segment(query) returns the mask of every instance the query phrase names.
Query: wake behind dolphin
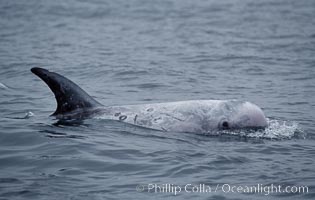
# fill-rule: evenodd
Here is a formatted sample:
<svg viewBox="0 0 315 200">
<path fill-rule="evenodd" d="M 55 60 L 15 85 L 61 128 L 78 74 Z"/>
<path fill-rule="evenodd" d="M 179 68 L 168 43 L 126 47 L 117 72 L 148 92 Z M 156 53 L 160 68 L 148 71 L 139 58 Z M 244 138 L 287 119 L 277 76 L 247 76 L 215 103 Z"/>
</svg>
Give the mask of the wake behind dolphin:
<svg viewBox="0 0 315 200">
<path fill-rule="evenodd" d="M 162 103 L 158 103 L 135 105 L 113 106 L 105 106 L 95 100 L 77 85 L 63 76 L 45 69 L 36 67 L 30 70 L 42 79 L 49 87 L 54 94 L 57 102 L 57 109 L 52 115 L 59 119 L 77 119 L 96 118 L 116 120 L 142 127 L 163 131 L 202 133 L 207 133 L 218 130 L 233 129 L 258 128 L 263 128 L 267 127 L 267 121 L 263 112 L 257 105 L 248 102 L 233 100 L 196 100 Z"/>
</svg>

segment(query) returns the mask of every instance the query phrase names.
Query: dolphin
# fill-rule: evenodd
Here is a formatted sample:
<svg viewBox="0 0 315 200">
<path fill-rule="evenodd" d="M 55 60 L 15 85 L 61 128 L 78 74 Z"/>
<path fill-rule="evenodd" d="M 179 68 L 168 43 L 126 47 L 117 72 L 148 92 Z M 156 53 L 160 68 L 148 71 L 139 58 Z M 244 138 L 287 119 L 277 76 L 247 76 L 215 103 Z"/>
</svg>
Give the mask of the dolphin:
<svg viewBox="0 0 315 200">
<path fill-rule="evenodd" d="M 265 128 L 268 124 L 265 115 L 261 108 L 254 104 L 246 101 L 232 100 L 194 100 L 173 102 L 144 104 L 137 105 L 105 106 L 94 99 L 72 81 L 57 73 L 49 71 L 43 68 L 35 67 L 30 70 L 45 82 L 54 94 L 57 102 L 57 107 L 52 116 L 58 119 L 65 120 L 94 118 L 115 120 L 131 124 L 142 127 L 163 131 L 202 133 L 207 133 L 220 130 L 232 129 Z"/>
</svg>

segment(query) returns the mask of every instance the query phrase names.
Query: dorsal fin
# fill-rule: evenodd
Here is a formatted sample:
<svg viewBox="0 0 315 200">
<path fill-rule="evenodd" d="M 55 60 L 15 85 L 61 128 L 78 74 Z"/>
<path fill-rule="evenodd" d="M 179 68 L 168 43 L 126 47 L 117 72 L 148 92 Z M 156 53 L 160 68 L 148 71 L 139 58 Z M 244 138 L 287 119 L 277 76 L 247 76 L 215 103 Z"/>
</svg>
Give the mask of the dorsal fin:
<svg viewBox="0 0 315 200">
<path fill-rule="evenodd" d="M 43 80 L 49 87 L 54 94 L 57 102 L 57 107 L 56 111 L 51 115 L 55 116 L 58 115 L 62 115 L 76 110 L 77 109 L 81 109 L 97 107 L 102 106 L 100 103 L 95 100 L 90 96 L 82 89 L 77 85 L 70 80 L 61 75 L 47 70 L 42 68 L 35 67 L 31 69 L 32 72 Z"/>
</svg>

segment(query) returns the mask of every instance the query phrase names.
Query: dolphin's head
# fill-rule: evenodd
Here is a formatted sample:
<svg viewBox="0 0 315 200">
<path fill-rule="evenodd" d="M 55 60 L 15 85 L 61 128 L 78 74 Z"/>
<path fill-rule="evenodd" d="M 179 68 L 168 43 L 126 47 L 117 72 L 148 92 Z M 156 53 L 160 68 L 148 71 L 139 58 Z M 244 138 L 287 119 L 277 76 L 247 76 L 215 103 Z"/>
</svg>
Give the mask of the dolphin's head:
<svg viewBox="0 0 315 200">
<path fill-rule="evenodd" d="M 228 109 L 226 113 L 226 117 L 222 119 L 219 123 L 219 129 L 233 129 L 254 128 L 263 128 L 267 127 L 267 121 L 265 116 L 262 110 L 256 105 L 249 102 L 238 102 L 234 101 L 230 103 L 225 104 Z M 229 109 L 232 107 L 234 109 Z M 234 105 L 229 105 L 232 104 Z"/>
</svg>

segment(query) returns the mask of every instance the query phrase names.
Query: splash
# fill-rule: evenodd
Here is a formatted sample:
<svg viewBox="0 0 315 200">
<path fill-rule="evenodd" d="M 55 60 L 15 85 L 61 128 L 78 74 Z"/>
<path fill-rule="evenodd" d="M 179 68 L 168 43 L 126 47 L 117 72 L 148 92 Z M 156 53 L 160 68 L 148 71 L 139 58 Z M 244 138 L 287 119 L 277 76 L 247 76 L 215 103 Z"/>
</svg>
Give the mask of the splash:
<svg viewBox="0 0 315 200">
<path fill-rule="evenodd" d="M 35 116 L 35 114 L 33 112 L 29 111 L 26 113 L 25 112 L 25 116 L 21 119 L 28 119 Z"/>
<path fill-rule="evenodd" d="M 303 131 L 300 128 L 297 122 L 282 121 L 273 119 L 268 119 L 268 127 L 263 130 L 262 133 L 264 138 L 277 139 L 290 139 L 294 137 L 305 137 L 305 135 Z"/>
<path fill-rule="evenodd" d="M 249 130 L 227 131 L 222 131 L 218 134 L 221 135 L 232 135 L 251 138 L 273 139 L 289 139 L 296 138 L 305 139 L 306 135 L 306 133 L 299 127 L 298 123 L 294 122 L 277 120 L 275 119 L 267 119 L 268 125 L 269 126 L 264 129 L 260 129 L 256 130 L 251 129 Z"/>
</svg>

